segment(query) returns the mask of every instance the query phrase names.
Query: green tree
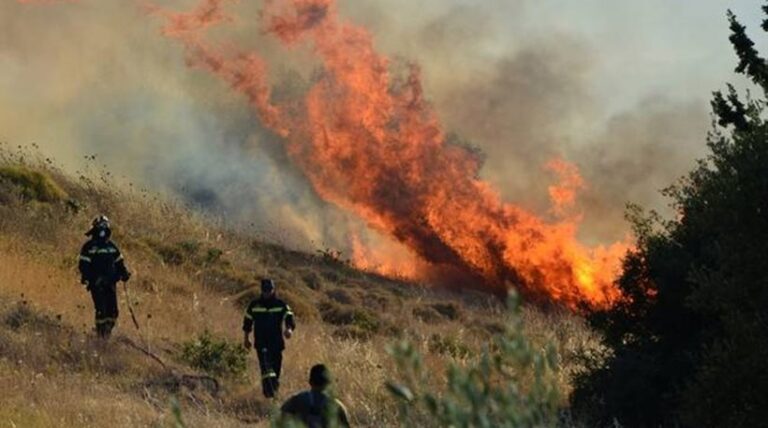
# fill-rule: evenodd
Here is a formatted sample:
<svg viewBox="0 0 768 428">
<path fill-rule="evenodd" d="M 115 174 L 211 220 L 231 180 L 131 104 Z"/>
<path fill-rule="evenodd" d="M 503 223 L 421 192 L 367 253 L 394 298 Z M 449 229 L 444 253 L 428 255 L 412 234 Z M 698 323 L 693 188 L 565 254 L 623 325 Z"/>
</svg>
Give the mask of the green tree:
<svg viewBox="0 0 768 428">
<path fill-rule="evenodd" d="M 734 14 L 729 12 L 730 38 L 739 59 L 736 71 L 748 77 L 762 93 L 760 99 L 741 95 L 730 84 L 725 92 L 714 92 L 712 107 L 717 123 L 707 139 L 710 153 L 694 170 L 665 192 L 673 200 L 678 216 L 666 222 L 653 213 L 645 214 L 637 207 L 628 210 L 638 238 L 638 248 L 627 256 L 619 283 L 627 298 L 613 309 L 591 315 L 591 323 L 605 334 L 606 343 L 612 350 L 612 356 L 579 380 L 573 399 L 574 408 L 594 424 L 610 424 L 615 417 L 624 426 L 766 426 L 768 422 L 768 373 L 763 369 L 768 357 L 768 125 L 764 118 L 765 98 L 768 93 L 768 67 Z M 762 28 L 768 31 L 768 19 Z"/>
</svg>

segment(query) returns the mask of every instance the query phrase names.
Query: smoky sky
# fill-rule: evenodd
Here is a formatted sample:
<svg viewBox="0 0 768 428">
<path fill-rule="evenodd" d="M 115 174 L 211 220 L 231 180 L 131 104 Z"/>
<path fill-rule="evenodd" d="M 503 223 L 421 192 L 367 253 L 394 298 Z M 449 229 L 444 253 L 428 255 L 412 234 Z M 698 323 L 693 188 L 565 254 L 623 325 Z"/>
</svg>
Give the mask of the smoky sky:
<svg viewBox="0 0 768 428">
<path fill-rule="evenodd" d="M 342 14 L 372 30 L 377 48 L 393 59 L 419 63 L 423 70 L 426 93 L 448 132 L 454 132 L 483 150 L 487 160 L 481 173 L 506 199 L 547 215 L 547 187 L 554 179 L 542 168 L 548 159 L 559 156 L 577 164 L 588 184 L 581 203 L 585 224 L 583 238 L 596 243 L 619 239 L 629 230 L 622 217 L 627 201 L 662 210 L 666 203 L 657 193 L 691 168 L 705 152 L 705 138 L 710 122 L 708 107 L 709 94 L 729 81 L 741 84 L 732 72 L 736 63 L 727 40 L 726 8 L 732 7 L 757 37 L 760 1 L 754 0 L 681 2 L 654 0 L 646 2 L 489 0 L 341 0 Z M 259 124 L 243 99 L 203 72 L 186 67 L 182 49 L 159 34 L 159 23 L 128 0 L 93 0 L 51 5 L 23 5 L 7 0 L 0 5 L 0 139 L 15 144 L 37 143 L 69 168 L 78 168 L 85 154 L 95 154 L 110 169 L 132 181 L 175 194 L 196 205 L 303 245 L 345 247 L 349 230 L 361 231 L 362 225 L 348 215 L 320 201 L 299 171 L 288 162 L 276 138 Z M 287 53 L 265 37 L 256 23 L 259 1 L 230 6 L 239 19 L 228 29 L 214 30 L 211 38 L 260 51 L 269 60 L 275 85 L 309 78 L 317 66 L 298 49 Z M 185 10 L 198 3 L 193 0 L 159 1 L 163 6 Z"/>
</svg>

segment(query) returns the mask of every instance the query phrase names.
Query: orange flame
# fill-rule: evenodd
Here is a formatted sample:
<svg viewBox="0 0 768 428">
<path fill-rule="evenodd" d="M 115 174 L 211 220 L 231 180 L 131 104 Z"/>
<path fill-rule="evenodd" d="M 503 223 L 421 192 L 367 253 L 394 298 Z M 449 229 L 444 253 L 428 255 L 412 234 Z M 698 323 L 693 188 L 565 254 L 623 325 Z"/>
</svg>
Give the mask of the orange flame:
<svg viewBox="0 0 768 428">
<path fill-rule="evenodd" d="M 409 254 L 396 247 L 384 245 L 380 244 L 374 247 L 370 245 L 366 245 L 357 234 L 353 234 L 351 239 L 352 253 L 352 261 L 357 268 L 390 277 L 405 279 L 417 279 L 419 276 L 420 263 Z"/>
<path fill-rule="evenodd" d="M 576 166 L 561 159 L 556 159 L 547 163 L 546 169 L 555 173 L 559 179 L 559 183 L 555 185 L 549 186 L 548 191 L 553 205 L 552 210 L 555 215 L 562 218 L 567 217 L 569 213 L 575 205 L 578 192 L 585 188 L 585 184 Z"/>
<path fill-rule="evenodd" d="M 321 197 L 356 214 L 372 227 L 408 247 L 423 263 L 461 273 L 468 284 L 504 295 L 511 284 L 534 300 L 553 301 L 574 308 L 584 303 L 592 307 L 606 307 L 621 297 L 613 282 L 629 244 L 620 242 L 607 247 L 588 248 L 577 241 L 578 217 L 549 223 L 522 208 L 502 201 L 498 193 L 486 182 L 478 179 L 480 161 L 466 149 L 448 143 L 434 111 L 423 97 L 419 68 L 413 65 L 407 78 L 400 81 L 390 76 L 388 59 L 376 51 L 369 31 L 339 19 L 334 0 L 267 0 L 260 17 L 268 32 L 288 46 L 308 41 L 326 71 L 299 105 L 272 105 L 267 77 L 267 64 L 256 53 L 226 53 L 224 48 L 211 46 L 202 40 L 200 32 L 211 25 L 229 20 L 220 8 L 225 0 L 206 0 L 190 14 L 176 14 L 156 8 L 168 20 L 163 33 L 184 43 L 192 66 L 204 68 L 228 82 L 234 90 L 245 94 L 262 121 L 285 139 L 288 154 L 302 169 Z M 560 160 L 548 164 L 561 178 L 561 184 L 549 188 L 556 214 L 570 210 L 583 183 L 576 168 Z M 370 255 L 357 240 L 353 240 L 358 265 L 371 268 Z M 384 271 L 412 272 L 405 266 L 384 266 Z"/>
</svg>

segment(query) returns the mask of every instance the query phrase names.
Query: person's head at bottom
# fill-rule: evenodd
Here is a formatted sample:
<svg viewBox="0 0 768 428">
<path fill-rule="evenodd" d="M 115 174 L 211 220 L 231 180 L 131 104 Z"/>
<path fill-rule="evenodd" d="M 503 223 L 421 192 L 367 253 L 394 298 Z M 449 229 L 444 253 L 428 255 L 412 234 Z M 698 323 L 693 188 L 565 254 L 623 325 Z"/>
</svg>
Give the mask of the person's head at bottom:
<svg viewBox="0 0 768 428">
<path fill-rule="evenodd" d="M 324 391 L 330 385 L 332 381 L 331 377 L 330 372 L 327 367 L 323 364 L 316 364 L 310 369 L 309 378 L 309 384 L 312 390 L 319 391 Z"/>
<path fill-rule="evenodd" d="M 285 402 L 281 408 L 282 413 L 289 418 L 293 417 L 302 422 L 308 427 L 320 427 L 324 428 L 333 427 L 346 428 L 350 426 L 346 410 L 342 403 L 330 395 L 326 391 L 332 382 L 330 371 L 324 364 L 317 364 L 310 369 L 309 378 L 310 390 L 295 395 Z"/>
</svg>

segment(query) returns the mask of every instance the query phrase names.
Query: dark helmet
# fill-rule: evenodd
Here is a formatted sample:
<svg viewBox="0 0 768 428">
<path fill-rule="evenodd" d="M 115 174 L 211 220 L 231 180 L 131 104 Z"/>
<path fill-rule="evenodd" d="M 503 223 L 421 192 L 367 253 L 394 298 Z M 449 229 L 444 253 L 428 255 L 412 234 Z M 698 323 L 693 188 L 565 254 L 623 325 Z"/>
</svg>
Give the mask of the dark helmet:
<svg viewBox="0 0 768 428">
<path fill-rule="evenodd" d="M 275 284 L 273 280 L 269 279 L 262 279 L 260 284 L 261 290 L 264 293 L 269 293 L 275 290 Z"/>
<path fill-rule="evenodd" d="M 100 215 L 93 220 L 91 228 L 86 234 L 86 236 L 90 236 L 98 238 L 107 239 L 111 236 L 111 227 L 109 219 L 104 215 Z"/>
</svg>

